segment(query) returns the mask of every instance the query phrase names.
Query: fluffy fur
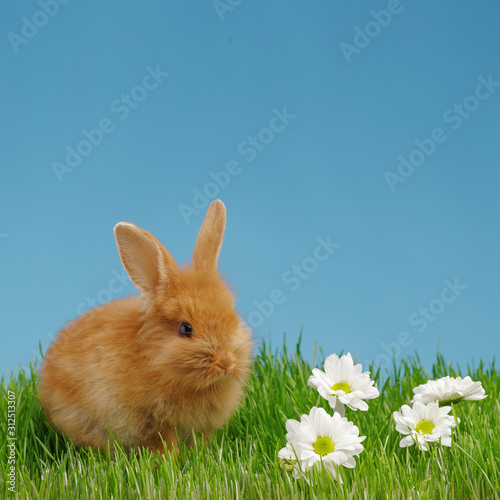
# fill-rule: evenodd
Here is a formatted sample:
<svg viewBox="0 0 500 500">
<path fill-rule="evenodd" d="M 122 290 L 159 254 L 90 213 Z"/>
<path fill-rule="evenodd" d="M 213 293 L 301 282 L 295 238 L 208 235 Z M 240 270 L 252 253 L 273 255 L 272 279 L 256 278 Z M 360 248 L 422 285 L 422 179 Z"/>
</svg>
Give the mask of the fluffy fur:
<svg viewBox="0 0 500 500">
<path fill-rule="evenodd" d="M 191 265 L 179 269 L 172 256 L 151 234 L 130 223 L 119 223 L 114 230 L 121 259 L 132 281 L 143 294 L 139 296 L 113 301 L 85 313 L 62 329 L 46 354 L 40 372 L 39 398 L 50 423 L 78 445 L 104 449 L 110 440 L 110 433 L 128 448 L 146 446 L 153 451 L 164 450 L 160 435 L 170 449 L 177 449 L 178 438 L 181 442 L 194 430 L 208 435 L 225 424 L 239 403 L 249 371 L 251 343 L 250 332 L 235 311 L 233 295 L 217 271 L 217 262 L 225 226 L 225 207 L 219 199 L 210 206 L 196 242 Z M 180 322 L 189 322 L 193 328 L 193 338 L 182 337 L 179 332 Z"/>
</svg>

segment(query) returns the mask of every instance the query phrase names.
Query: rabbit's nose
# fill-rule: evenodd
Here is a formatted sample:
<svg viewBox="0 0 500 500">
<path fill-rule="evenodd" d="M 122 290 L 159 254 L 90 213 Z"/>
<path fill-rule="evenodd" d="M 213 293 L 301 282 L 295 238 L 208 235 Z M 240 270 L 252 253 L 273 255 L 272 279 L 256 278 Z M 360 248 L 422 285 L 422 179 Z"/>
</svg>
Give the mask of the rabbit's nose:
<svg viewBox="0 0 500 500">
<path fill-rule="evenodd" d="M 235 367 L 235 360 L 233 356 L 229 355 L 224 355 L 226 356 L 220 356 L 215 362 L 215 366 L 216 366 L 223 371 L 225 375 L 231 372 Z"/>
<path fill-rule="evenodd" d="M 228 371 L 227 367 L 219 363 L 217 363 L 216 366 L 222 371 L 222 375 L 227 375 Z"/>
</svg>

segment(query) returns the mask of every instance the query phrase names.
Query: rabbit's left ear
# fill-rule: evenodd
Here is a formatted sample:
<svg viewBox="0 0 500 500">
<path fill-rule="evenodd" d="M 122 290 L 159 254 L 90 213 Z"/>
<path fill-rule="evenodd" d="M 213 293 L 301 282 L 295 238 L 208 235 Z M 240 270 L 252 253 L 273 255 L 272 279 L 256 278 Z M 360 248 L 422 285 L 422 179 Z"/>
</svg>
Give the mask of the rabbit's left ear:
<svg viewBox="0 0 500 500">
<path fill-rule="evenodd" d="M 196 241 L 193 252 L 192 261 L 192 268 L 197 270 L 208 271 L 216 271 L 217 267 L 218 258 L 222 244 L 226 220 L 226 211 L 225 206 L 221 200 L 214 200 L 210 205 Z"/>
</svg>

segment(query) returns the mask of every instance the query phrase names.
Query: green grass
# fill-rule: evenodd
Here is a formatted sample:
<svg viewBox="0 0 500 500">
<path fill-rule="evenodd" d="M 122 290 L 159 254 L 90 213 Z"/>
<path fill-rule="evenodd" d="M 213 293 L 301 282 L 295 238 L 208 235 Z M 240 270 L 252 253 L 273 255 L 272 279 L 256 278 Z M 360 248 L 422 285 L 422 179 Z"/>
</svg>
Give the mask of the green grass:
<svg viewBox="0 0 500 500">
<path fill-rule="evenodd" d="M 327 475 L 315 470 L 307 479 L 296 480 L 279 465 L 278 450 L 285 445 L 285 423 L 288 418 L 298 419 L 314 405 L 323 407 L 330 412 L 328 404 L 306 383 L 312 369 L 300 355 L 300 342 L 295 353 L 288 353 L 285 347 L 274 353 L 265 344 L 256 356 L 253 373 L 240 409 L 225 428 L 217 432 L 211 442 L 198 441 L 192 449 L 183 449 L 178 456 L 154 456 L 146 449 L 127 456 L 120 448 L 112 459 L 109 454 L 77 449 L 48 426 L 36 398 L 37 369 L 32 365 L 30 373 L 20 372 L 1 382 L 0 412 L 2 416 L 0 460 L 3 468 L 0 483 L 0 498 L 54 499 L 201 498 L 277 498 L 375 498 L 451 498 L 483 499 L 500 498 L 500 417 L 499 388 L 500 370 L 480 364 L 477 369 L 459 373 L 439 355 L 430 373 L 425 372 L 416 356 L 401 361 L 381 386 L 379 374 L 374 375 L 382 395 L 378 399 L 369 401 L 369 412 L 347 412 L 346 416 L 359 427 L 361 435 L 366 435 L 365 450 L 357 459 L 357 467 L 351 470 L 342 468 L 343 486 Z M 391 413 L 412 398 L 412 388 L 430 379 L 448 375 L 467 375 L 481 381 L 489 397 L 479 402 L 462 402 L 455 407 L 461 420 L 450 448 L 435 446 L 427 454 L 414 448 L 399 448 L 400 435 L 395 431 Z M 16 494 L 8 492 L 7 473 L 7 390 L 16 393 Z"/>
</svg>

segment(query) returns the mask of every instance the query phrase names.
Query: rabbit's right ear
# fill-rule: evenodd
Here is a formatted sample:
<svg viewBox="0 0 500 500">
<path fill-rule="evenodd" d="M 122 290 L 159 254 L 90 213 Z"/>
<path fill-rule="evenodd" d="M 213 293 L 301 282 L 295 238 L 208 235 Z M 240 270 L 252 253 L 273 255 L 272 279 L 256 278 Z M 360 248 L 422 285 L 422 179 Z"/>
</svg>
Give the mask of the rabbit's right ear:
<svg viewBox="0 0 500 500">
<path fill-rule="evenodd" d="M 152 296 L 156 295 L 158 285 L 162 283 L 168 283 L 178 271 L 178 267 L 174 259 L 161 243 L 150 233 L 131 223 L 121 222 L 114 227 L 114 233 L 121 260 L 128 275 L 133 283 L 140 291 Z"/>
<path fill-rule="evenodd" d="M 195 243 L 192 258 L 192 268 L 199 270 L 216 270 L 218 258 L 222 243 L 226 221 L 226 210 L 223 202 L 217 199 L 212 202 L 209 207 Z"/>
</svg>

